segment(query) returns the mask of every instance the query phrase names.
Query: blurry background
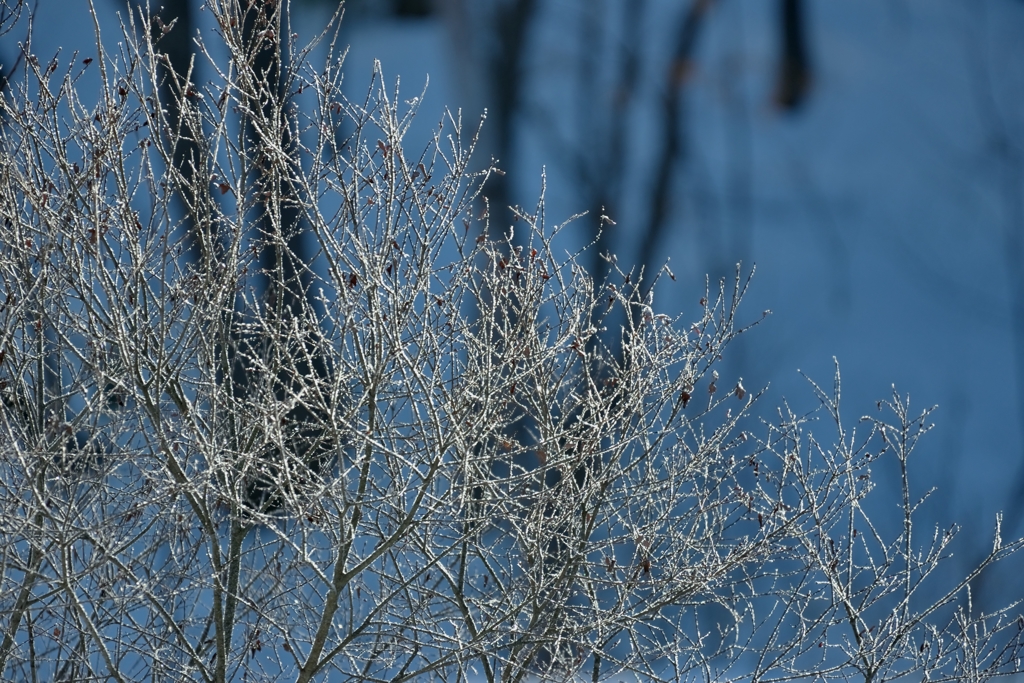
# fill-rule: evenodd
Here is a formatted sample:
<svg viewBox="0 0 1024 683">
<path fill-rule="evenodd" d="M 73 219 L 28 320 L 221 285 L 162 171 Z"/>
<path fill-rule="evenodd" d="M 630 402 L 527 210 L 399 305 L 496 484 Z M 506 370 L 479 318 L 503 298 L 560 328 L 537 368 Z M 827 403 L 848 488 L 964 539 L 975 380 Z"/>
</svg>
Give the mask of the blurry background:
<svg viewBox="0 0 1024 683">
<path fill-rule="evenodd" d="M 486 108 L 479 164 L 495 158 L 507 174 L 487 186 L 495 227 L 509 223 L 508 204 L 535 206 L 545 168 L 549 223 L 589 210 L 567 233 L 575 248 L 596 241 L 585 259 L 599 279 L 607 272 L 601 252 L 615 252 L 621 269 L 644 266 L 650 275 L 668 262 L 676 280 L 662 279 L 654 303 L 661 312 L 696 316 L 705 278 L 731 277 L 737 262 L 758 267 L 744 310 L 752 322 L 767 308 L 774 314 L 737 344 L 722 371 L 727 386 L 739 375 L 749 390 L 772 385 L 758 412 L 767 420 L 784 398 L 798 413 L 815 407 L 814 397 L 798 369 L 830 388 L 834 355 L 840 362 L 848 428 L 896 389 L 920 409 L 937 403 L 936 428 L 917 454 L 916 486 L 920 495 L 937 486 L 924 516 L 944 529 L 955 520 L 965 528 L 950 569 L 965 573 L 989 546 L 996 512 L 1005 511 L 1004 536 L 1024 533 L 1024 1 L 1011 0 L 350 0 L 340 41 L 351 46 L 346 65 L 348 95 L 362 100 L 377 58 L 389 83 L 400 77 L 403 97 L 412 99 L 430 81 L 409 146 L 416 151 L 448 107 L 472 129 Z M 30 49 L 42 59 L 96 54 L 87 0 L 39 0 Z M 179 69 L 194 49 L 190 36 L 212 30 L 200 0 L 164 0 L 164 18 L 180 17 L 166 46 Z M 1024 556 L 979 581 L 975 598 L 999 605 L 1024 595 Z M 312 37 L 338 6 L 327 0 L 291 0 L 299 42 Z M 117 41 L 116 18 L 135 0 L 95 0 L 108 47 Z M 0 60 L 9 73 L 29 35 L 16 31 L 2 38 Z M 881 462 L 877 514 L 898 509 Z M 604 213 L 616 222 L 598 237 L 598 217 Z M 819 436 L 828 443 L 834 433 L 822 423 Z"/>
</svg>

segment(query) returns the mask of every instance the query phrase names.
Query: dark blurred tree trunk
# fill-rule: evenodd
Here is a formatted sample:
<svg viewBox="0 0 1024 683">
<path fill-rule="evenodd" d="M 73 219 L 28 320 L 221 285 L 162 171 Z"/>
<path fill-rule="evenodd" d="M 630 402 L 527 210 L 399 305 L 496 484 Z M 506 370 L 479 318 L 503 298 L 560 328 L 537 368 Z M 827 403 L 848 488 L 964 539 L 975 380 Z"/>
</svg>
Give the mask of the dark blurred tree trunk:
<svg viewBox="0 0 1024 683">
<path fill-rule="evenodd" d="M 529 34 L 539 7 L 537 0 L 437 0 L 450 32 L 452 46 L 456 53 L 454 65 L 468 93 L 474 100 L 474 106 L 486 111 L 487 119 L 482 131 L 481 153 L 492 157 L 503 171 L 513 170 L 518 119 L 522 113 L 527 83 L 525 64 L 530 51 Z M 490 218 L 499 230 L 505 230 L 512 221 L 512 214 L 507 208 L 513 201 L 506 175 L 492 174 L 482 193 L 490 208 Z"/>
<path fill-rule="evenodd" d="M 394 12 L 397 16 L 408 17 L 425 17 L 431 15 L 433 10 L 433 3 L 429 0 L 395 0 Z"/>
<path fill-rule="evenodd" d="M 263 101 L 246 103 L 246 111 L 255 113 L 242 117 L 249 146 L 246 150 L 254 176 L 246 181 L 257 192 L 276 199 L 262 203 L 262 214 L 247 217 L 255 228 L 251 238 L 258 251 L 263 280 L 256 283 L 266 301 L 268 312 L 280 326 L 289 326 L 292 320 L 305 318 L 314 304 L 309 293 L 308 269 L 314 256 L 303 231 L 294 189 L 290 187 L 288 169 L 274 168 L 262 153 L 253 118 L 259 115 L 264 135 L 274 125 L 273 134 L 279 136 L 281 150 L 293 148 L 285 103 L 288 93 L 286 44 L 282 42 L 281 3 L 258 0 L 240 0 L 244 49 L 251 56 L 256 75 L 273 89 Z M 198 82 L 194 37 L 195 29 L 190 0 L 166 0 L 159 13 L 154 16 L 150 26 L 156 46 L 168 59 L 161 67 L 160 96 L 171 126 L 184 131 L 181 113 L 182 84 Z M 204 179 L 195 177 L 198 169 L 206 168 L 198 147 L 187 133 L 176 137 L 172 160 L 182 179 L 178 192 L 185 251 L 194 265 L 219 263 L 219 257 L 206 258 L 199 252 L 203 243 L 219 246 L 223 241 L 217 234 L 201 239 L 194 213 L 197 199 L 195 191 Z M 253 391 L 253 379 L 246 367 L 245 356 L 284 354 L 286 350 L 275 346 L 275 340 L 235 335 L 224 350 L 232 366 L 231 377 L 221 377 L 240 400 Z M 301 402 L 285 417 L 294 428 L 294 447 L 300 457 L 314 470 L 320 469 L 322 450 L 316 426 L 324 417 Z M 269 512 L 279 507 L 280 500 L 272 484 L 275 467 L 271 461 L 268 479 L 253 482 L 248 493 L 254 508 Z M 305 353 L 305 360 L 291 361 L 292 369 L 305 378 L 324 378 L 329 373 L 325 359 Z M 284 374 L 274 382 L 277 399 L 284 401 L 296 390 L 295 379 Z M 283 454 L 269 454 L 272 462 Z M 145 3 L 133 0 L 144 11 Z M 244 317 L 247 312 L 240 310 L 235 315 Z"/>
<path fill-rule="evenodd" d="M 159 10 L 153 16 L 149 29 L 154 43 L 159 51 L 167 57 L 167 61 L 158 64 L 158 72 L 161 79 L 159 96 L 162 104 L 167 111 L 169 123 L 177 130 L 184 130 L 179 103 L 180 94 L 174 83 L 196 83 L 197 74 L 191 72 L 198 67 L 193 41 L 195 31 L 190 0 L 163 0 Z M 189 135 L 180 135 L 173 151 L 173 164 L 181 175 L 182 183 L 176 188 L 181 219 L 180 228 L 185 245 L 184 252 L 192 263 L 197 263 L 201 257 L 200 252 L 202 241 L 196 233 L 196 228 L 190 209 L 195 206 L 194 185 L 196 169 L 202 167 L 198 147 Z M 147 2 L 143 0 L 129 0 L 129 9 L 142 17 L 147 10 Z M 216 244 L 216 236 L 211 235 L 207 244 Z"/>
<path fill-rule="evenodd" d="M 265 277 L 264 295 L 268 313 L 282 331 L 276 338 L 240 341 L 244 354 L 260 354 L 269 359 L 276 357 L 283 359 L 277 365 L 282 368 L 274 383 L 275 398 L 281 402 L 290 402 L 303 388 L 320 387 L 329 374 L 327 360 L 310 348 L 296 358 L 293 351 L 279 344 L 294 320 L 303 326 L 316 316 L 311 313 L 316 304 L 311 295 L 309 270 L 315 257 L 301 219 L 299 190 L 289 181 L 291 170 L 277 166 L 262 151 L 251 114 L 242 122 L 248 131 L 246 152 L 256 176 L 250 181 L 254 191 L 272 199 L 263 203 L 262 215 L 255 218 L 260 265 Z M 266 4 L 263 0 L 242 0 L 245 16 L 243 26 L 245 44 L 255 51 L 254 68 L 258 79 L 272 87 L 272 94 L 262 102 L 247 102 L 247 111 L 259 112 L 263 134 L 273 130 L 281 149 L 290 152 L 294 147 L 289 111 L 290 95 L 297 87 L 289 78 L 287 42 L 282 40 L 286 27 L 284 2 Z M 285 417 L 292 433 L 287 446 L 315 475 L 322 471 L 332 445 L 323 442 L 326 401 L 298 401 Z M 270 453 L 267 477 L 251 483 L 248 493 L 253 507 L 266 513 L 274 511 L 282 505 L 276 484 L 279 459 L 289 454 Z M 243 362 L 237 362 L 234 369 L 236 390 L 244 393 L 251 378 Z"/>
<path fill-rule="evenodd" d="M 479 0 L 449 0 L 443 5 L 462 62 L 455 67 L 478 69 L 478 73 L 464 74 L 488 115 L 483 130 L 482 153 L 491 155 L 503 172 L 509 170 L 514 163 L 518 119 L 522 111 L 527 84 L 525 65 L 530 46 L 529 34 L 538 6 L 537 0 L 494 0 L 484 3 Z M 508 208 L 514 202 L 507 174 L 495 173 L 488 178 L 482 193 L 489 211 L 489 221 L 498 235 L 505 235 L 514 222 L 514 213 Z M 516 437 L 523 437 L 528 430 L 528 425 L 519 424 Z M 521 244 L 526 232 L 521 230 L 514 232 L 514 239 Z"/>
<path fill-rule="evenodd" d="M 777 104 L 785 110 L 795 110 L 806 100 L 811 84 L 811 67 L 806 37 L 805 11 L 803 0 L 780 0 L 780 15 L 781 57 L 774 97 Z"/>
<path fill-rule="evenodd" d="M 686 155 L 684 87 L 692 70 L 695 50 L 705 17 L 714 0 L 694 0 L 682 18 L 674 46 L 662 102 L 662 138 L 661 153 L 655 165 L 656 169 L 649 204 L 650 208 L 646 228 L 641 234 L 641 245 L 637 263 L 651 272 L 658 250 L 661 246 L 668 223 L 672 189 L 676 174 Z"/>
<path fill-rule="evenodd" d="M 1013 99 L 1004 100 L 999 96 L 1014 90 L 1007 86 L 1006 65 L 994 60 L 990 48 L 991 18 L 988 14 L 987 3 L 976 3 L 970 15 L 976 23 L 969 27 L 970 49 L 967 53 L 975 108 L 981 119 L 985 153 L 992 162 L 1002 201 L 1002 254 L 1005 262 L 1009 310 L 1009 326 L 1013 365 L 992 385 L 1000 398 L 1016 400 L 1018 437 L 1024 441 L 1024 155 L 1020 142 L 1019 109 Z M 1010 485 L 1009 497 L 1001 514 L 1003 537 L 1017 538 L 1024 527 L 1024 451 L 1017 450 L 1015 468 L 1007 462 L 1006 475 Z M 1005 597 L 1008 585 L 997 580 L 1003 577 L 988 572 L 980 575 L 970 583 L 976 604 L 983 610 L 994 603 L 994 596 Z M 968 560 L 969 567 L 986 553 L 980 547 Z M 1021 583 L 1017 582 L 1018 588 L 1010 595 L 1019 600 Z M 1008 454 L 1007 461 L 1015 456 Z"/>
<path fill-rule="evenodd" d="M 285 198 L 295 197 L 284 169 L 274 168 L 262 153 L 253 120 L 246 116 L 248 147 L 245 152 L 254 163 L 252 167 L 256 176 L 252 181 L 266 196 L 279 197 L 279 201 L 265 203 L 263 214 L 255 221 L 261 238 L 260 265 L 268 275 L 265 293 L 278 315 L 296 314 L 304 307 L 305 299 L 301 264 L 296 262 L 308 257 L 298 206 Z M 292 149 L 291 131 L 285 111 L 276 112 L 275 108 L 288 99 L 285 72 L 287 68 L 285 46 L 281 41 L 281 26 L 275 26 L 281 18 L 271 14 L 263 20 L 258 6 L 265 4 L 260 0 L 242 0 L 248 7 L 243 28 L 247 44 L 263 43 L 263 48 L 257 51 L 254 66 L 257 76 L 275 91 L 265 102 L 246 103 L 254 110 L 259 109 L 263 122 L 275 122 L 280 128 L 274 132 L 284 150 Z M 272 38 L 267 38 L 265 31 L 267 24 L 275 27 Z"/>
<path fill-rule="evenodd" d="M 7 61 L 0 53 L 0 94 L 2 94 L 8 87 L 10 77 L 12 76 L 17 64 L 10 66 L 11 62 Z"/>
<path fill-rule="evenodd" d="M 581 0 L 582 17 L 580 38 L 581 66 L 579 74 L 578 124 L 576 129 L 582 138 L 576 145 L 578 152 L 573 171 L 585 197 L 588 226 L 595 242 L 591 255 L 590 271 L 596 282 L 603 283 L 611 273 L 611 265 L 604 256 L 616 250 L 614 225 L 607 220 L 625 220 L 617 212 L 623 201 L 624 184 L 629 154 L 627 143 L 630 126 L 629 112 L 634 100 L 640 76 L 643 19 L 646 15 L 646 0 L 635 0 L 623 3 L 621 19 L 623 35 L 617 50 L 614 81 L 610 93 L 602 93 L 599 86 L 600 70 L 599 58 L 603 55 L 599 24 L 598 7 L 589 0 Z"/>
<path fill-rule="evenodd" d="M 1009 291 L 1011 338 L 1013 342 L 1013 374 L 1019 419 L 1018 435 L 1024 437 L 1021 431 L 1024 427 L 1024 157 L 1009 136 L 1000 131 L 996 138 L 997 155 L 1001 166 L 1000 170 L 1005 206 L 1003 241 Z M 1011 493 L 1004 530 L 1011 537 L 1017 536 L 1024 527 L 1024 457 L 1020 457 Z"/>
<path fill-rule="evenodd" d="M 0 36 L 4 36 L 14 28 L 21 16 L 24 5 L 23 0 L 0 0 Z M 12 61 L 7 61 L 0 54 L 0 95 L 7 88 L 10 78 L 14 73 L 21 61 L 21 53 L 19 49 L 18 56 Z M 21 44 L 26 45 L 27 39 Z"/>
<path fill-rule="evenodd" d="M 493 40 L 486 61 L 488 72 L 488 123 L 493 135 L 493 152 L 500 166 L 509 169 L 514 162 L 517 119 L 522 107 L 525 88 L 524 60 L 528 52 L 528 34 L 537 6 L 536 0 L 509 0 L 497 4 L 492 22 Z M 490 207 L 491 219 L 504 231 L 512 222 L 512 212 L 507 208 L 513 203 L 507 175 L 491 175 L 483 191 Z"/>
</svg>

